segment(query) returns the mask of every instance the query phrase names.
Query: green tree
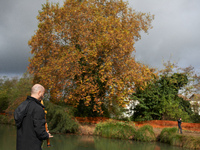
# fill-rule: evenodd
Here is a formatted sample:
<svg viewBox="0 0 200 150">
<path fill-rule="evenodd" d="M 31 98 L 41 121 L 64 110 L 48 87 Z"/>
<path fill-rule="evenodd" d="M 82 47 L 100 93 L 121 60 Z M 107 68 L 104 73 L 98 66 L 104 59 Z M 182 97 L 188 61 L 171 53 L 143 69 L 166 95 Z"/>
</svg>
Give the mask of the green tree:
<svg viewBox="0 0 200 150">
<path fill-rule="evenodd" d="M 8 96 L 5 90 L 3 91 L 4 90 L 0 90 L 0 112 L 4 112 L 8 107 L 9 103 Z"/>
<path fill-rule="evenodd" d="M 30 95 L 30 93 L 32 85 L 32 80 L 33 80 L 31 75 L 27 73 L 24 73 L 22 77 L 20 78 L 17 77 L 11 78 L 6 77 L 0 78 L 0 108 L 7 112 L 14 112 L 15 108 L 23 101 L 25 100 L 27 95 Z"/>
<path fill-rule="evenodd" d="M 161 75 L 159 79 L 156 79 L 148 84 L 148 85 L 143 91 L 141 88 L 137 88 L 136 93 L 133 94 L 133 98 L 134 100 L 138 100 L 140 103 L 135 107 L 134 111 L 133 120 L 162 120 L 160 119 L 169 120 L 175 120 L 181 116 L 184 120 L 184 121 L 188 121 L 189 119 L 189 115 L 191 115 L 192 111 L 191 111 L 189 102 L 178 96 L 178 92 L 181 88 L 182 87 L 188 83 L 188 80 L 186 75 L 181 73 L 175 73 L 169 76 L 166 74 Z"/>
<path fill-rule="evenodd" d="M 59 103 L 59 101 L 65 102 L 76 107 L 83 104 L 87 107 L 92 105 L 92 111 L 103 114 L 102 107 L 103 103 L 109 108 L 114 104 L 124 107 L 125 103 L 124 99 L 133 92 L 135 84 L 142 84 L 151 78 L 152 71 L 146 66 L 136 62 L 132 54 L 135 50 L 133 46 L 137 40 L 141 38 L 140 31 L 147 32 L 151 27 L 152 15 L 135 11 L 129 8 L 127 3 L 121 0 L 85 0 L 81 1 L 75 0 L 66 0 L 61 8 L 56 4 L 51 4 L 48 2 L 44 5 L 38 16 L 38 29 L 29 42 L 33 56 L 30 60 L 29 72 L 34 75 L 34 83 L 40 83 L 50 92 L 50 100 L 55 103 Z"/>
<path fill-rule="evenodd" d="M 13 78 L 11 79 L 5 76 L 1 78 L 0 79 L 0 112 L 4 112 L 8 107 L 13 97 L 13 90 L 15 87 L 18 80 L 17 78 Z"/>
</svg>

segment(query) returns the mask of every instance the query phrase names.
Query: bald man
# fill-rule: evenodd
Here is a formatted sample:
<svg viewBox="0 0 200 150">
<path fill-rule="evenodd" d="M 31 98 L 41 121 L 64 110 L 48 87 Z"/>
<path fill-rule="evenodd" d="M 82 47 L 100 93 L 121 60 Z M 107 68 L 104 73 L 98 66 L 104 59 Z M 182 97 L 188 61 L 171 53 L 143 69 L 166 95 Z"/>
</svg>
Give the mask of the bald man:
<svg viewBox="0 0 200 150">
<path fill-rule="evenodd" d="M 28 96 L 26 100 L 19 105 L 15 112 L 14 116 L 17 128 L 17 150 L 42 150 L 41 145 L 42 145 L 42 141 L 52 137 L 50 133 L 45 131 L 45 122 L 46 124 L 45 118 L 44 107 L 40 102 L 44 97 L 45 89 L 42 85 L 38 84 L 36 84 L 32 87 L 31 92 L 31 96 Z"/>
</svg>

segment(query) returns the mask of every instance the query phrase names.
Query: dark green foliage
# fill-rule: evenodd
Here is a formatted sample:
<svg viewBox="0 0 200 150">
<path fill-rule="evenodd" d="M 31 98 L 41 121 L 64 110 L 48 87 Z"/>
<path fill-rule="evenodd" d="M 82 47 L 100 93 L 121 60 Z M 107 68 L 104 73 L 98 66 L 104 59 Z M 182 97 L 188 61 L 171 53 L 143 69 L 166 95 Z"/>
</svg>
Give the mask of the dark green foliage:
<svg viewBox="0 0 200 150">
<path fill-rule="evenodd" d="M 9 104 L 8 96 L 4 91 L 0 91 L 0 112 L 3 112 L 8 108 Z"/>
<path fill-rule="evenodd" d="M 102 136 L 103 137 L 110 138 L 127 139 L 133 139 L 133 137 L 135 133 L 136 130 L 135 129 L 134 125 L 129 122 L 123 122 L 108 120 L 110 121 L 98 123 L 96 126 L 95 130 L 95 134 L 98 135 Z"/>
<path fill-rule="evenodd" d="M 198 113 L 194 113 L 192 116 L 192 122 L 195 123 L 200 123 L 200 115 Z"/>
<path fill-rule="evenodd" d="M 178 134 L 177 133 L 177 128 L 173 127 L 175 128 L 164 128 L 158 138 L 160 139 L 158 140 L 164 143 L 167 143 L 172 145 L 181 146 L 182 144 L 182 139 L 183 139 L 182 135 Z"/>
<path fill-rule="evenodd" d="M 93 111 L 93 108 L 95 104 L 93 99 L 92 99 L 89 106 L 85 106 L 84 101 L 82 100 L 79 101 L 79 104 L 75 110 L 74 115 L 74 116 L 79 117 L 110 117 L 110 115 L 107 108 L 106 108 L 104 104 L 102 104 L 101 108 L 104 113 L 102 115 L 96 111 Z"/>
<path fill-rule="evenodd" d="M 15 121 L 13 116 L 7 115 L 0 115 L 0 125 L 1 123 L 4 124 L 15 125 Z"/>
<path fill-rule="evenodd" d="M 73 115 L 71 109 L 67 107 L 64 107 L 53 104 L 50 102 L 45 101 L 45 104 L 47 112 L 46 118 L 47 118 L 48 127 L 51 132 L 58 133 L 75 133 L 78 129 L 79 125 L 78 124 L 73 117 Z"/>
<path fill-rule="evenodd" d="M 148 83 L 147 87 L 143 90 L 142 89 L 138 87 L 132 97 L 133 100 L 138 100 L 139 104 L 135 107 L 134 111 L 134 115 L 132 116 L 132 120 L 136 121 L 155 120 L 176 120 L 181 116 L 185 121 L 189 121 L 189 117 L 192 113 L 189 102 L 187 102 L 180 97 L 178 97 L 178 90 L 188 82 L 187 77 L 185 74 L 174 73 L 174 74 L 170 76 L 164 75 L 159 77 L 161 78 L 155 80 Z"/>
<path fill-rule="evenodd" d="M 2 115 L 0 115 L 0 123 L 7 123 L 7 121 L 6 116 Z"/>
<path fill-rule="evenodd" d="M 171 137 L 177 133 L 177 128 L 173 127 L 175 128 L 164 128 L 161 132 L 158 138 L 159 138 L 159 141 L 170 144 L 171 142 Z"/>
<path fill-rule="evenodd" d="M 139 141 L 147 142 L 151 141 L 155 141 L 156 139 L 155 134 L 153 130 L 153 127 L 149 125 L 145 125 L 143 126 L 137 130 L 134 136 L 134 140 Z"/>
<path fill-rule="evenodd" d="M 9 106 L 13 104 L 15 100 L 23 96 L 30 95 L 31 88 L 32 86 L 32 78 L 29 74 L 25 73 L 19 80 L 17 77 L 11 78 L 3 77 L 1 78 L 0 76 L 0 109 L 4 109 L 4 110 L 8 108 Z M 14 112 L 14 110 L 11 110 L 9 109 L 10 112 Z M 18 106 L 15 106 L 11 108 L 15 108 Z"/>
</svg>

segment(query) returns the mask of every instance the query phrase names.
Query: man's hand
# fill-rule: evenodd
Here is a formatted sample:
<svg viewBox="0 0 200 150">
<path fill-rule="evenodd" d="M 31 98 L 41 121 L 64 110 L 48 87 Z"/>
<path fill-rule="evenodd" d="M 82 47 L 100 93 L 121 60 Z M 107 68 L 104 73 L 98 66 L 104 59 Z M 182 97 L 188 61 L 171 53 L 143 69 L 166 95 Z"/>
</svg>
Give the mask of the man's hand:
<svg viewBox="0 0 200 150">
<path fill-rule="evenodd" d="M 52 138 L 54 136 L 52 135 L 51 135 L 49 131 L 46 132 L 49 134 L 49 138 Z"/>
</svg>

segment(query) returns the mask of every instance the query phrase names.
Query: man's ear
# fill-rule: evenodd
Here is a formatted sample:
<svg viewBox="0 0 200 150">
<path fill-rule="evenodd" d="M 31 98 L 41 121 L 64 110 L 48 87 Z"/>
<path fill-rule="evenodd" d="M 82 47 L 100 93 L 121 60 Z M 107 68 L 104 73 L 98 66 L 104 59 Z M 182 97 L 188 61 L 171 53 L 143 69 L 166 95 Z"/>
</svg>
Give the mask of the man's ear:
<svg viewBox="0 0 200 150">
<path fill-rule="evenodd" d="M 40 90 L 38 93 L 39 97 L 40 96 L 42 92 Z"/>
</svg>

